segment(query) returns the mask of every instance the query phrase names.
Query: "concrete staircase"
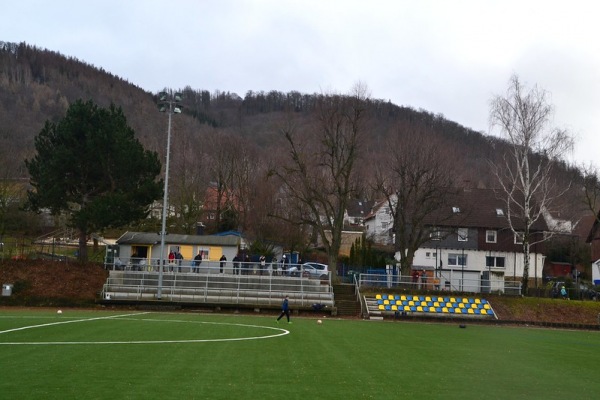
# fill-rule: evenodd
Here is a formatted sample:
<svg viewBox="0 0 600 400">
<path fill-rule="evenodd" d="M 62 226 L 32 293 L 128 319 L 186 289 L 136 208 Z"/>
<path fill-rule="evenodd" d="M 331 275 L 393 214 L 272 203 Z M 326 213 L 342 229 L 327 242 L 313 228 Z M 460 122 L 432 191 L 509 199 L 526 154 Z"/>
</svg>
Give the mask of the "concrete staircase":
<svg viewBox="0 0 600 400">
<path fill-rule="evenodd" d="M 367 306 L 367 310 L 369 317 L 370 320 L 383 320 L 383 315 L 381 311 L 378 308 L 377 300 L 373 297 L 365 297 L 365 301 Z"/>
<path fill-rule="evenodd" d="M 337 316 L 359 316 L 361 311 L 360 302 L 356 299 L 355 286 L 352 284 L 333 284 L 333 290 L 335 301 L 335 306 L 337 310 Z"/>
</svg>

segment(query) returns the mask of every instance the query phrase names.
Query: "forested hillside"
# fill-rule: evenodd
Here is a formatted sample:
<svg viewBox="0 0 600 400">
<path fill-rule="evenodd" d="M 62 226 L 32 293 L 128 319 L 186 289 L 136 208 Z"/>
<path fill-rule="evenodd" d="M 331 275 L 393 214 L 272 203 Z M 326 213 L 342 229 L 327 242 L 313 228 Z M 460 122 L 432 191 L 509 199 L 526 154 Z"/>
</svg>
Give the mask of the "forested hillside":
<svg viewBox="0 0 600 400">
<path fill-rule="evenodd" d="M 295 92 L 253 91 L 244 94 L 228 93 L 186 87 L 173 89 L 183 92 L 184 114 L 173 116 L 170 200 L 180 219 L 177 223 L 178 230 L 192 232 L 199 217 L 193 211 L 205 197 L 207 188 L 213 183 L 228 182 L 225 190 L 243 204 L 240 209 L 254 211 L 237 215 L 236 224 L 242 229 L 251 231 L 266 225 L 261 210 L 271 206 L 265 197 L 279 190 L 267 179 L 268 173 L 279 160 L 290 155 L 282 131 L 291 125 L 300 137 L 314 132 L 314 112 L 320 95 Z M 122 108 L 130 125 L 144 146 L 159 153 L 164 161 L 166 146 L 167 116 L 159 112 L 156 105 L 157 94 L 149 93 L 97 66 L 26 44 L 0 43 L 0 168 L 2 180 L 28 180 L 28 174 L 23 162 L 34 153 L 33 140 L 47 121 L 57 121 L 63 117 L 69 105 L 78 99 L 91 100 L 103 107 L 113 103 Z M 370 97 L 361 154 L 356 162 L 361 178 L 359 196 L 365 199 L 378 197 L 371 184 L 375 171 L 375 160 L 381 159 L 384 153 L 402 150 L 387 146 L 389 138 L 422 135 L 440 150 L 439 159 L 451 160 L 455 168 L 454 186 L 493 187 L 497 185 L 489 167 L 489 160 L 497 160 L 506 145 L 503 141 L 466 128 L 439 115 Z M 556 171 L 556 179 L 566 185 L 577 173 L 563 165 Z M 575 210 L 576 199 L 572 198 L 567 201 L 570 210 Z M 278 227 L 265 228 L 259 235 L 268 235 Z"/>
</svg>

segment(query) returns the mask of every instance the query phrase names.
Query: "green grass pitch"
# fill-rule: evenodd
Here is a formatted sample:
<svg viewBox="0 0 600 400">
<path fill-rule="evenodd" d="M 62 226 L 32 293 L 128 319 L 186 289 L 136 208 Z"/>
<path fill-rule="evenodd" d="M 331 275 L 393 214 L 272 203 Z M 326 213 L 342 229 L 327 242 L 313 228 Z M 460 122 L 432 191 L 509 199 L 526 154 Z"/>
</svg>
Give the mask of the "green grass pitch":
<svg viewBox="0 0 600 400">
<path fill-rule="evenodd" d="M 463 329 L 451 324 L 324 319 L 320 325 L 312 318 L 292 318 L 293 324 L 275 323 L 275 316 L 140 312 L 131 310 L 117 311 L 66 310 L 61 314 L 48 310 L 24 310 L 2 309 L 0 313 L 0 398 L 7 399 L 391 399 L 589 399 L 600 397 L 600 332 L 576 331 L 470 325 Z"/>
</svg>

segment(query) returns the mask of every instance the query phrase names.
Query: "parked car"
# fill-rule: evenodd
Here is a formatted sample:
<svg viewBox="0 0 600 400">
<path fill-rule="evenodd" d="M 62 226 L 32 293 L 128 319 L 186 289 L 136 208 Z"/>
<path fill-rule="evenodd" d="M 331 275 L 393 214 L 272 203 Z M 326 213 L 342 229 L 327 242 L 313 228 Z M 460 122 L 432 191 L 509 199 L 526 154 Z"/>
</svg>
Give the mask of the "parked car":
<svg viewBox="0 0 600 400">
<path fill-rule="evenodd" d="M 298 266 L 294 266 L 287 270 L 290 276 L 300 276 L 301 273 L 305 277 L 320 279 L 328 279 L 329 275 L 328 265 L 314 262 L 308 262 Z"/>
</svg>

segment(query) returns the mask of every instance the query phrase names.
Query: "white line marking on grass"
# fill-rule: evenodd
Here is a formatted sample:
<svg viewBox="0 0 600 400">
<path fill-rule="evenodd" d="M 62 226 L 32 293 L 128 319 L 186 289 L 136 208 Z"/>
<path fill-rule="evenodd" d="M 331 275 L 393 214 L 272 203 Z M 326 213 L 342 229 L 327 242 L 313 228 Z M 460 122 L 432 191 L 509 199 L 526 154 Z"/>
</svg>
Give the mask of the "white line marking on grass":
<svg viewBox="0 0 600 400">
<path fill-rule="evenodd" d="M 143 312 L 145 313 L 128 314 L 100 317 L 72 320 L 56 322 L 49 323 L 22 327 L 10 329 L 8 330 L 0 331 L 0 334 L 8 333 L 18 331 L 37 328 L 45 327 L 49 326 L 66 324 L 73 323 L 85 322 L 97 320 L 110 319 L 125 317 L 130 317 L 136 315 L 141 315 L 150 313 L 148 312 Z"/>
<path fill-rule="evenodd" d="M 141 315 L 150 314 L 150 312 L 127 314 L 113 316 L 92 318 L 57 322 L 28 326 L 1 331 L 0 334 L 36 328 L 79 322 L 84 322 L 98 320 L 115 319 L 151 322 L 166 322 L 189 323 L 220 325 L 225 325 L 243 327 L 267 329 L 278 331 L 276 335 L 258 336 L 235 338 L 201 339 L 172 340 L 124 341 L 81 341 L 73 342 L 69 341 L 61 342 L 0 342 L 0 345 L 108 345 L 131 344 L 171 344 L 194 343 L 217 342 L 242 341 L 274 338 L 276 337 L 288 335 L 289 331 L 281 328 L 266 326 L 241 324 L 237 323 L 227 323 L 200 321 L 175 320 L 138 318 L 130 318 Z"/>
</svg>

